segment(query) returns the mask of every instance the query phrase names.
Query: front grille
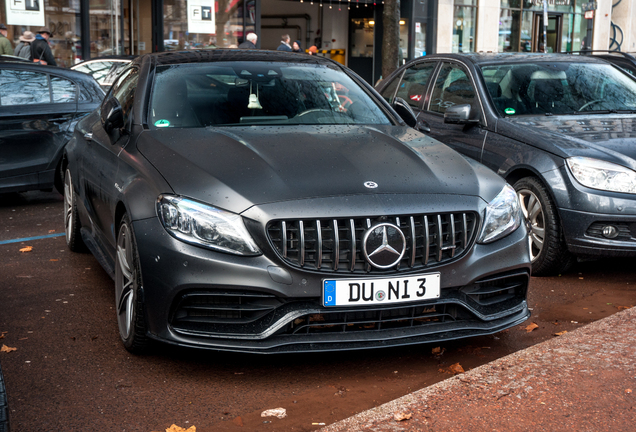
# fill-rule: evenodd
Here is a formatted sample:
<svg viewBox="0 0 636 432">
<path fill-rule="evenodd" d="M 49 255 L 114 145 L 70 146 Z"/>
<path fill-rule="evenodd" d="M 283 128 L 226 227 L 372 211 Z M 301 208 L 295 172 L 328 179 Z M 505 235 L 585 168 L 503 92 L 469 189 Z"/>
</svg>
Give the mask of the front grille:
<svg viewBox="0 0 636 432">
<path fill-rule="evenodd" d="M 469 249 L 474 239 L 477 225 L 477 215 L 473 212 L 462 213 L 406 215 L 387 217 L 363 218 L 270 221 L 267 230 L 269 238 L 280 257 L 292 266 L 310 270 L 343 273 L 383 273 L 424 268 L 447 262 L 456 258 Z M 406 239 L 406 251 L 401 261 L 394 268 L 379 270 L 367 263 L 362 254 L 362 239 L 365 232 L 376 224 L 384 222 L 393 223 L 401 229 Z"/>
</svg>

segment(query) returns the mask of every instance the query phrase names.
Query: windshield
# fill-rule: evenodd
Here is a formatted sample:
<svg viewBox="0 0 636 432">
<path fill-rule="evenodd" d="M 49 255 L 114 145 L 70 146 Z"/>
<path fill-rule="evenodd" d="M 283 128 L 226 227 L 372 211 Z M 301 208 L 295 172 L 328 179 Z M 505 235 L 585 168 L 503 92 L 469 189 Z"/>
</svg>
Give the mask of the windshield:
<svg viewBox="0 0 636 432">
<path fill-rule="evenodd" d="M 390 120 L 373 99 L 349 77 L 338 69 L 322 65 L 293 64 L 270 62 L 220 62 L 165 66 L 158 67 L 153 88 L 148 122 L 151 128 L 177 127 L 190 128 L 220 125 L 235 125 L 274 124 L 278 125 L 349 124 L 391 124 Z"/>
<path fill-rule="evenodd" d="M 636 81 L 609 64 L 573 63 L 559 62 L 555 63 L 545 63 L 483 66 L 481 70 L 491 98 L 498 112 L 503 116 L 528 115 L 550 115 L 587 113 L 594 112 L 600 113 L 609 112 L 629 112 L 636 111 Z"/>
</svg>

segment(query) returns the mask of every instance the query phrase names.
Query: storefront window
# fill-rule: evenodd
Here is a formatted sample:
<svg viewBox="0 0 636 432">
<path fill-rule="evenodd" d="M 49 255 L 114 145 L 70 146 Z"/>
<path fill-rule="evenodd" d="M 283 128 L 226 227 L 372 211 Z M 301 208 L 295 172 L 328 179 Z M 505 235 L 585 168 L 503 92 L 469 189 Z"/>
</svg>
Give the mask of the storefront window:
<svg viewBox="0 0 636 432">
<path fill-rule="evenodd" d="M 584 15 L 579 14 L 575 14 L 574 18 L 572 37 L 572 51 L 579 51 L 583 49 L 590 49 L 592 41 L 586 41 L 588 21 L 584 17 Z"/>
<path fill-rule="evenodd" d="M 455 0 L 455 4 L 453 20 L 453 41 L 452 52 L 475 52 L 476 17 L 477 13 L 476 0 Z"/>
<path fill-rule="evenodd" d="M 502 9 L 500 14 L 499 31 L 499 47 L 498 52 L 515 52 L 520 51 L 520 45 L 519 40 L 520 36 L 521 12 L 516 10 Z"/>
<path fill-rule="evenodd" d="M 415 57 L 420 57 L 426 55 L 426 22 L 415 22 Z"/>
<path fill-rule="evenodd" d="M 58 67 L 69 67 L 81 60 L 81 50 L 80 37 L 81 33 L 80 14 L 80 0 L 45 0 L 41 2 L 35 2 L 36 9 L 29 9 L 29 14 L 7 12 L 6 2 L 10 0 L 0 0 L 0 7 L 2 11 L 1 18 L 8 28 L 8 36 L 14 47 L 19 43 L 19 37 L 27 30 L 36 34 L 42 26 L 48 27 L 52 33 L 49 42 Z M 21 5 L 25 9 L 24 2 L 13 3 L 18 9 Z"/>
<path fill-rule="evenodd" d="M 189 0 L 164 0 L 164 50 L 175 50 L 225 47 L 235 49 L 242 40 L 244 36 L 243 17 L 243 1 L 217 0 L 200 1 L 188 4 Z M 246 3 L 247 14 L 246 21 L 246 31 L 254 31 L 255 13 L 255 4 L 253 0 Z M 190 17 L 187 11 L 190 10 Z M 212 16 L 214 22 L 212 26 Z"/>
</svg>

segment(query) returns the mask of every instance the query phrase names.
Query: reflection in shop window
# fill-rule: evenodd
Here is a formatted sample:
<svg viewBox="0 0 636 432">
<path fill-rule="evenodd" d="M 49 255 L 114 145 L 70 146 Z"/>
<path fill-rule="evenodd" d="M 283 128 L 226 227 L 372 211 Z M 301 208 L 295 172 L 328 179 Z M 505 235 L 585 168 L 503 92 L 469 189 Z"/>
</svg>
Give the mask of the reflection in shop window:
<svg viewBox="0 0 636 432">
<path fill-rule="evenodd" d="M 476 0 L 455 0 L 453 20 L 453 37 L 452 52 L 475 52 L 475 42 L 477 6 Z"/>
<path fill-rule="evenodd" d="M 243 41 L 244 33 L 255 30 L 255 1 L 249 1 L 245 3 L 246 17 L 243 16 L 244 1 L 220 0 L 215 1 L 214 13 L 215 33 L 196 33 L 188 31 L 188 0 L 164 0 L 164 47 L 165 51 L 195 49 L 236 48 Z"/>
</svg>

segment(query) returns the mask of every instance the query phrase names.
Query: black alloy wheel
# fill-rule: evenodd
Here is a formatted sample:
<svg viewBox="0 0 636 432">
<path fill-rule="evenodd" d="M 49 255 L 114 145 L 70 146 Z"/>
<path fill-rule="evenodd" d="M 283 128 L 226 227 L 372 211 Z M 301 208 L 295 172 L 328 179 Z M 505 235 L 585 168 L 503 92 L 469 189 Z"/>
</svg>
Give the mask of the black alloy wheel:
<svg viewBox="0 0 636 432">
<path fill-rule="evenodd" d="M 147 350 L 149 343 L 146 326 L 141 273 L 133 229 L 128 215 L 124 215 L 120 223 L 117 236 L 116 247 L 115 279 L 116 297 L 116 308 L 120 337 L 126 349 L 132 353 L 141 354 Z"/>
<path fill-rule="evenodd" d="M 557 275 L 565 271 L 574 263 L 575 259 L 567 249 L 556 207 L 553 202 L 545 186 L 537 179 L 533 177 L 525 177 L 515 183 L 514 187 L 517 192 L 523 213 L 529 224 L 528 240 L 532 265 L 532 276 L 546 276 Z"/>
<path fill-rule="evenodd" d="M 86 248 L 81 237 L 80 231 L 81 225 L 80 225 L 76 201 L 76 196 L 72 182 L 71 174 L 69 169 L 66 169 L 64 179 L 64 214 L 66 241 L 67 245 L 72 252 L 84 252 Z"/>
</svg>

